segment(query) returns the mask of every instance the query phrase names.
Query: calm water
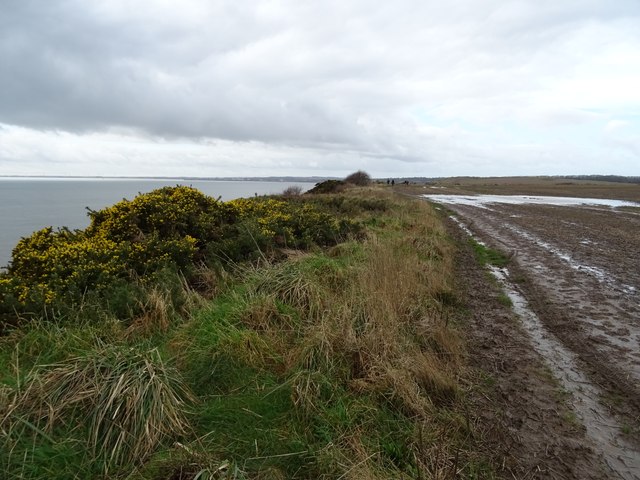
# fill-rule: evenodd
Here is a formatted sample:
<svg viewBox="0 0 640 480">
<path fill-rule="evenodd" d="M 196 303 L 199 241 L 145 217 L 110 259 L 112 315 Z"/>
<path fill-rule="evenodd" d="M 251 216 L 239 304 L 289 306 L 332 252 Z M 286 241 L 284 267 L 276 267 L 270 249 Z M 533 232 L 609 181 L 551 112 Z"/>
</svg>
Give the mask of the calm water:
<svg viewBox="0 0 640 480">
<path fill-rule="evenodd" d="M 10 259 L 12 250 L 21 237 L 28 236 L 34 231 L 48 226 L 59 227 L 65 226 L 72 229 L 88 227 L 89 221 L 85 206 L 95 210 L 114 204 L 124 198 L 131 199 L 139 193 L 144 193 L 163 186 L 190 185 L 206 194 L 223 200 L 267 194 L 280 193 L 289 186 L 298 185 L 305 191 L 313 187 L 312 183 L 269 182 L 253 181 L 201 181 L 128 179 L 0 179 L 0 268 L 7 265 Z"/>
</svg>

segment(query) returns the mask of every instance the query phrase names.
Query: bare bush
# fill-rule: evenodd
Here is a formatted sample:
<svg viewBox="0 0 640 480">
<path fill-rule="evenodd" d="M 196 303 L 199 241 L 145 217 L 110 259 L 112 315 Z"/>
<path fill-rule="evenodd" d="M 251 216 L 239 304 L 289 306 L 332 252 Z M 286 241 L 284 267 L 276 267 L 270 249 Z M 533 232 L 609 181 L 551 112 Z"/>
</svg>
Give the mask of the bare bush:
<svg viewBox="0 0 640 480">
<path fill-rule="evenodd" d="M 355 172 L 351 174 L 345 178 L 345 182 L 348 183 L 359 186 L 367 186 L 371 183 L 371 179 L 370 175 L 365 172 L 360 170 Z"/>
<path fill-rule="evenodd" d="M 302 194 L 302 189 L 300 186 L 294 185 L 286 188 L 282 193 L 283 196 L 287 197 L 291 197 L 298 196 Z"/>
</svg>

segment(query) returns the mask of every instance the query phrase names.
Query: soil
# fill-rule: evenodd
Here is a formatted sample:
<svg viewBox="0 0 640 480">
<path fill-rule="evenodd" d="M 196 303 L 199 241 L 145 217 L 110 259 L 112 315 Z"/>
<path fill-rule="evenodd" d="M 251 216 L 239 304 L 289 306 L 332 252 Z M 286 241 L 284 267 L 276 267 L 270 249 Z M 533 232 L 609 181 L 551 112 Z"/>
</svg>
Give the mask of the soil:
<svg viewBox="0 0 640 480">
<path fill-rule="evenodd" d="M 458 194 L 481 193 L 509 195 L 541 195 L 592 198 L 618 199 L 640 202 L 640 184 L 596 181 L 592 180 L 572 180 L 549 177 L 499 177 L 497 178 L 467 178 L 445 179 L 426 185 L 397 186 L 396 189 L 400 189 L 408 193 L 418 194 L 425 193 L 441 193 Z"/>
<path fill-rule="evenodd" d="M 460 280 L 470 314 L 469 350 L 471 363 L 488 386 L 477 396 L 475 407 L 488 444 L 492 445 L 504 478 L 556 478 L 561 479 L 640 478 L 640 285 L 640 214 L 606 208 L 495 204 L 486 208 L 458 205 L 447 205 L 479 240 L 508 254 L 512 259 L 503 274 L 525 300 L 540 325 L 542 339 L 553 337 L 550 350 L 541 350 L 519 316 L 499 298 L 501 286 L 475 259 L 468 244 L 468 236 L 454 221 L 449 222 L 451 232 L 461 245 L 458 266 Z M 556 350 L 566 351 L 564 357 L 551 354 Z"/>
</svg>

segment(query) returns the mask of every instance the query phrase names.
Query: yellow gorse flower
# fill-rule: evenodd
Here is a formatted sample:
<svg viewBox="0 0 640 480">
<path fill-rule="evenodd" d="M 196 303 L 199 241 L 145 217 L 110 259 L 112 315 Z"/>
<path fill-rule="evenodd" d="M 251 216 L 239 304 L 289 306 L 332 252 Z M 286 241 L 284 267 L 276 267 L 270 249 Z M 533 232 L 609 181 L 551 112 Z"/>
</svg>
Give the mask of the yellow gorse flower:
<svg viewBox="0 0 640 480">
<path fill-rule="evenodd" d="M 7 292 L 24 305 L 32 302 L 50 304 L 69 295 L 83 295 L 88 291 L 102 291 L 118 280 L 143 277 L 168 265 L 187 268 L 212 245 L 219 245 L 223 259 L 232 255 L 223 248 L 233 248 L 235 239 L 247 229 L 241 225 L 256 225 L 262 248 L 270 242 L 274 245 L 304 246 L 334 241 L 342 227 L 328 213 L 309 203 L 286 201 L 275 198 L 251 198 L 220 202 L 190 187 L 179 186 L 162 188 L 90 213 L 90 226 L 83 231 L 57 230 L 46 227 L 19 241 L 14 250 L 8 274 L 0 278 L 0 293 Z M 251 246 L 257 241 L 252 238 Z"/>
</svg>

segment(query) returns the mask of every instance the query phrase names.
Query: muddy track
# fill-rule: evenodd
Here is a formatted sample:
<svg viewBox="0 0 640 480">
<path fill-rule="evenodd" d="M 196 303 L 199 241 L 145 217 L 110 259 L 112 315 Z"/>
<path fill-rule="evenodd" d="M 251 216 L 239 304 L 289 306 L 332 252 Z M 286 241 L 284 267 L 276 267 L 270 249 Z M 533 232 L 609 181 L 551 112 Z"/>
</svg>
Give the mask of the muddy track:
<svg viewBox="0 0 640 480">
<path fill-rule="evenodd" d="M 519 325 L 508 327 L 495 311 L 486 313 L 492 318 L 490 327 L 486 321 L 476 327 L 495 330 L 494 322 L 502 322 L 504 326 L 491 333 L 499 338 L 509 334 L 523 337 L 530 362 L 542 362 L 566 393 L 565 403 L 575 417 L 583 435 L 567 435 L 567 426 L 558 418 L 550 422 L 550 416 L 538 427 L 548 431 L 549 442 L 564 451 L 564 469 L 547 456 L 535 454 L 533 464 L 547 466 L 547 474 L 536 475 L 526 468 L 532 464 L 521 457 L 520 475 L 525 471 L 537 478 L 640 478 L 640 452 L 638 439 L 640 408 L 640 259 L 640 216 L 633 213 L 615 212 L 607 208 L 493 204 L 486 207 L 463 205 L 446 205 L 476 238 L 511 255 L 511 263 L 504 271 L 496 273 L 499 286 L 508 292 L 520 314 Z M 496 372 L 507 382 L 523 382 L 528 394 L 520 397 L 519 401 L 539 406 L 538 415 L 548 409 L 559 411 L 563 408 L 546 403 L 539 398 L 540 391 L 550 388 L 534 376 L 524 379 L 513 373 Z M 530 430 L 518 432 L 519 442 L 512 439 L 515 445 L 533 444 L 523 450 L 535 450 L 536 436 Z M 521 364 L 523 359 L 513 357 L 514 348 L 496 349 L 495 355 Z M 579 468 L 579 464 L 590 465 L 590 476 Z M 519 412 L 516 408 L 512 416 L 530 416 L 531 412 Z M 451 221 L 452 229 L 462 232 L 457 224 Z M 523 348 L 516 348 L 517 355 L 525 355 Z M 473 309 L 487 308 L 478 302 Z"/>
</svg>

